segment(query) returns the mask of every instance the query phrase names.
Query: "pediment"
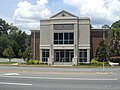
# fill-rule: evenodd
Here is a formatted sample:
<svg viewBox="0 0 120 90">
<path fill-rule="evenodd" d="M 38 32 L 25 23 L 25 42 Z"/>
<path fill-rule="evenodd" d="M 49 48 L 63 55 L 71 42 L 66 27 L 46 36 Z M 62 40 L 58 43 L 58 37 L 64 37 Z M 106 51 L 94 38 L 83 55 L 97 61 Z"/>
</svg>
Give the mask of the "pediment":
<svg viewBox="0 0 120 90">
<path fill-rule="evenodd" d="M 54 18 L 65 17 L 78 17 L 64 10 L 60 12 L 50 17 L 50 18 Z"/>
</svg>

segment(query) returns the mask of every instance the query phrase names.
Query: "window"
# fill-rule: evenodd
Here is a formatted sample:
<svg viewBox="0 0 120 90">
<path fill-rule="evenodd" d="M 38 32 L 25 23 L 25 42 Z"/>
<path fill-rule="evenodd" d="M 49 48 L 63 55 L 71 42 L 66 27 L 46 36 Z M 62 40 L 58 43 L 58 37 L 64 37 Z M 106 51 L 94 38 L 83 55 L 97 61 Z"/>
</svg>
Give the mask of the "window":
<svg viewBox="0 0 120 90">
<path fill-rule="evenodd" d="M 49 49 L 42 49 L 42 62 L 48 62 L 49 54 Z"/>
<path fill-rule="evenodd" d="M 79 62 L 87 62 L 87 49 L 80 49 L 79 52 Z"/>
<path fill-rule="evenodd" d="M 54 44 L 74 44 L 74 33 L 70 33 L 72 32 L 68 33 L 54 33 Z"/>
</svg>

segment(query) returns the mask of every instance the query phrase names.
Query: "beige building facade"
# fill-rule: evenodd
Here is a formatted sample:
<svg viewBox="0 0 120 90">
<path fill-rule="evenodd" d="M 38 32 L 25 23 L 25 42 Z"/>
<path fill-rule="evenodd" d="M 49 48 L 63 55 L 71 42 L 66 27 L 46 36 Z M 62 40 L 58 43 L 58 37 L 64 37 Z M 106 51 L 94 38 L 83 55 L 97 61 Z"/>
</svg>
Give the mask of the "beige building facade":
<svg viewBox="0 0 120 90">
<path fill-rule="evenodd" d="M 64 10 L 56 14 L 48 19 L 40 20 L 40 37 L 39 54 L 40 62 L 46 62 L 50 65 L 59 64 L 65 64 L 78 65 L 78 63 L 89 63 L 90 61 L 90 48 L 91 50 L 90 41 L 90 29 L 91 31 L 90 24 L 90 19 L 88 18 L 80 18 Z"/>
</svg>

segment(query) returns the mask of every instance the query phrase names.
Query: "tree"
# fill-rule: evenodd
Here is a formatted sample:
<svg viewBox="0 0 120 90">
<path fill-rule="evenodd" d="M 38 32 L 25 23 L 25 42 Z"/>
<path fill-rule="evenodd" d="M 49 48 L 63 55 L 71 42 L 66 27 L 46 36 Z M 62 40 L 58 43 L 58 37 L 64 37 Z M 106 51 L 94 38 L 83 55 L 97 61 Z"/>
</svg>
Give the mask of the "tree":
<svg viewBox="0 0 120 90">
<path fill-rule="evenodd" d="M 28 62 L 31 58 L 31 50 L 29 46 L 28 46 L 25 51 L 24 53 L 23 51 L 23 57 L 24 61 Z"/>
<path fill-rule="evenodd" d="M 109 47 L 110 51 L 110 55 L 113 56 L 120 56 L 120 28 L 112 28 L 109 33 L 109 37 L 110 41 L 109 39 L 110 43 Z"/>
<path fill-rule="evenodd" d="M 14 40 L 15 43 L 14 44 L 13 50 L 15 51 L 16 57 L 19 57 L 18 53 L 20 49 L 22 53 L 24 52 L 27 47 L 26 48 L 26 43 L 27 38 L 29 38 L 27 34 L 26 33 L 21 31 L 22 30 L 14 30 L 10 32 L 9 35 L 12 40 Z M 27 42 L 31 42 L 29 40 Z"/>
<path fill-rule="evenodd" d="M 98 47 L 97 46 L 95 57 L 98 59 L 96 60 L 101 62 L 104 61 L 102 60 L 107 61 L 109 56 L 107 50 L 107 48 L 104 42 L 104 40 L 102 40 L 101 42 L 100 40 Z"/>
<path fill-rule="evenodd" d="M 120 28 L 120 20 L 115 22 L 111 25 L 111 28 Z"/>
<path fill-rule="evenodd" d="M 9 46 L 4 50 L 3 55 L 7 57 L 8 57 L 9 61 L 10 63 L 12 58 L 12 57 L 16 56 L 15 55 L 13 50 L 11 46 Z"/>
<path fill-rule="evenodd" d="M 3 57 L 3 52 L 6 47 L 7 49 L 7 45 L 11 46 L 16 56 L 15 55 L 16 58 L 20 57 L 18 52 L 19 52 L 20 49 L 21 53 L 22 53 L 26 50 L 27 46 L 30 46 L 30 36 L 28 35 L 24 32 L 12 24 L 8 24 L 5 20 L 1 19 L 0 20 L 0 57 Z"/>
<path fill-rule="evenodd" d="M 12 46 L 12 42 L 7 35 L 3 34 L 0 36 L 0 57 L 3 57 L 3 52 L 4 50 L 7 46 L 8 45 Z"/>
<path fill-rule="evenodd" d="M 106 24 L 101 27 L 103 28 L 110 28 L 109 25 Z"/>
<path fill-rule="evenodd" d="M 18 54 L 20 58 L 22 55 L 21 49 L 19 49 Z"/>
<path fill-rule="evenodd" d="M 10 28 L 9 24 L 4 20 L 0 19 L 0 35 L 4 34 L 8 34 L 8 31 Z"/>
<path fill-rule="evenodd" d="M 120 20 L 115 22 L 111 25 L 111 30 L 109 32 L 109 39 L 110 43 L 109 41 L 109 47 L 110 55 L 113 56 L 120 56 Z"/>
</svg>

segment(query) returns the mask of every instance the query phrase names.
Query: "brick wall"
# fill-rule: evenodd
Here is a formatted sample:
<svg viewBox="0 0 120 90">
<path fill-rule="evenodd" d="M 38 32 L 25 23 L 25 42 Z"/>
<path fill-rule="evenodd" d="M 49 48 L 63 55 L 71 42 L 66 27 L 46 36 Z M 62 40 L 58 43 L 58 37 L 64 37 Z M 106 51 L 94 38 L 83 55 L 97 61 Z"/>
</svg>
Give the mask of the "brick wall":
<svg viewBox="0 0 120 90">
<path fill-rule="evenodd" d="M 31 51 L 32 55 L 32 59 L 40 60 L 39 59 L 39 52 L 40 38 L 40 30 L 31 30 L 31 49 L 32 53 Z"/>
<path fill-rule="evenodd" d="M 95 29 L 93 30 L 92 28 L 91 33 L 91 60 L 95 55 L 95 51 L 99 43 L 103 38 L 103 30 L 101 29 Z M 108 48 L 108 29 L 106 30 L 104 30 L 105 36 L 105 43 L 107 46 Z"/>
</svg>

